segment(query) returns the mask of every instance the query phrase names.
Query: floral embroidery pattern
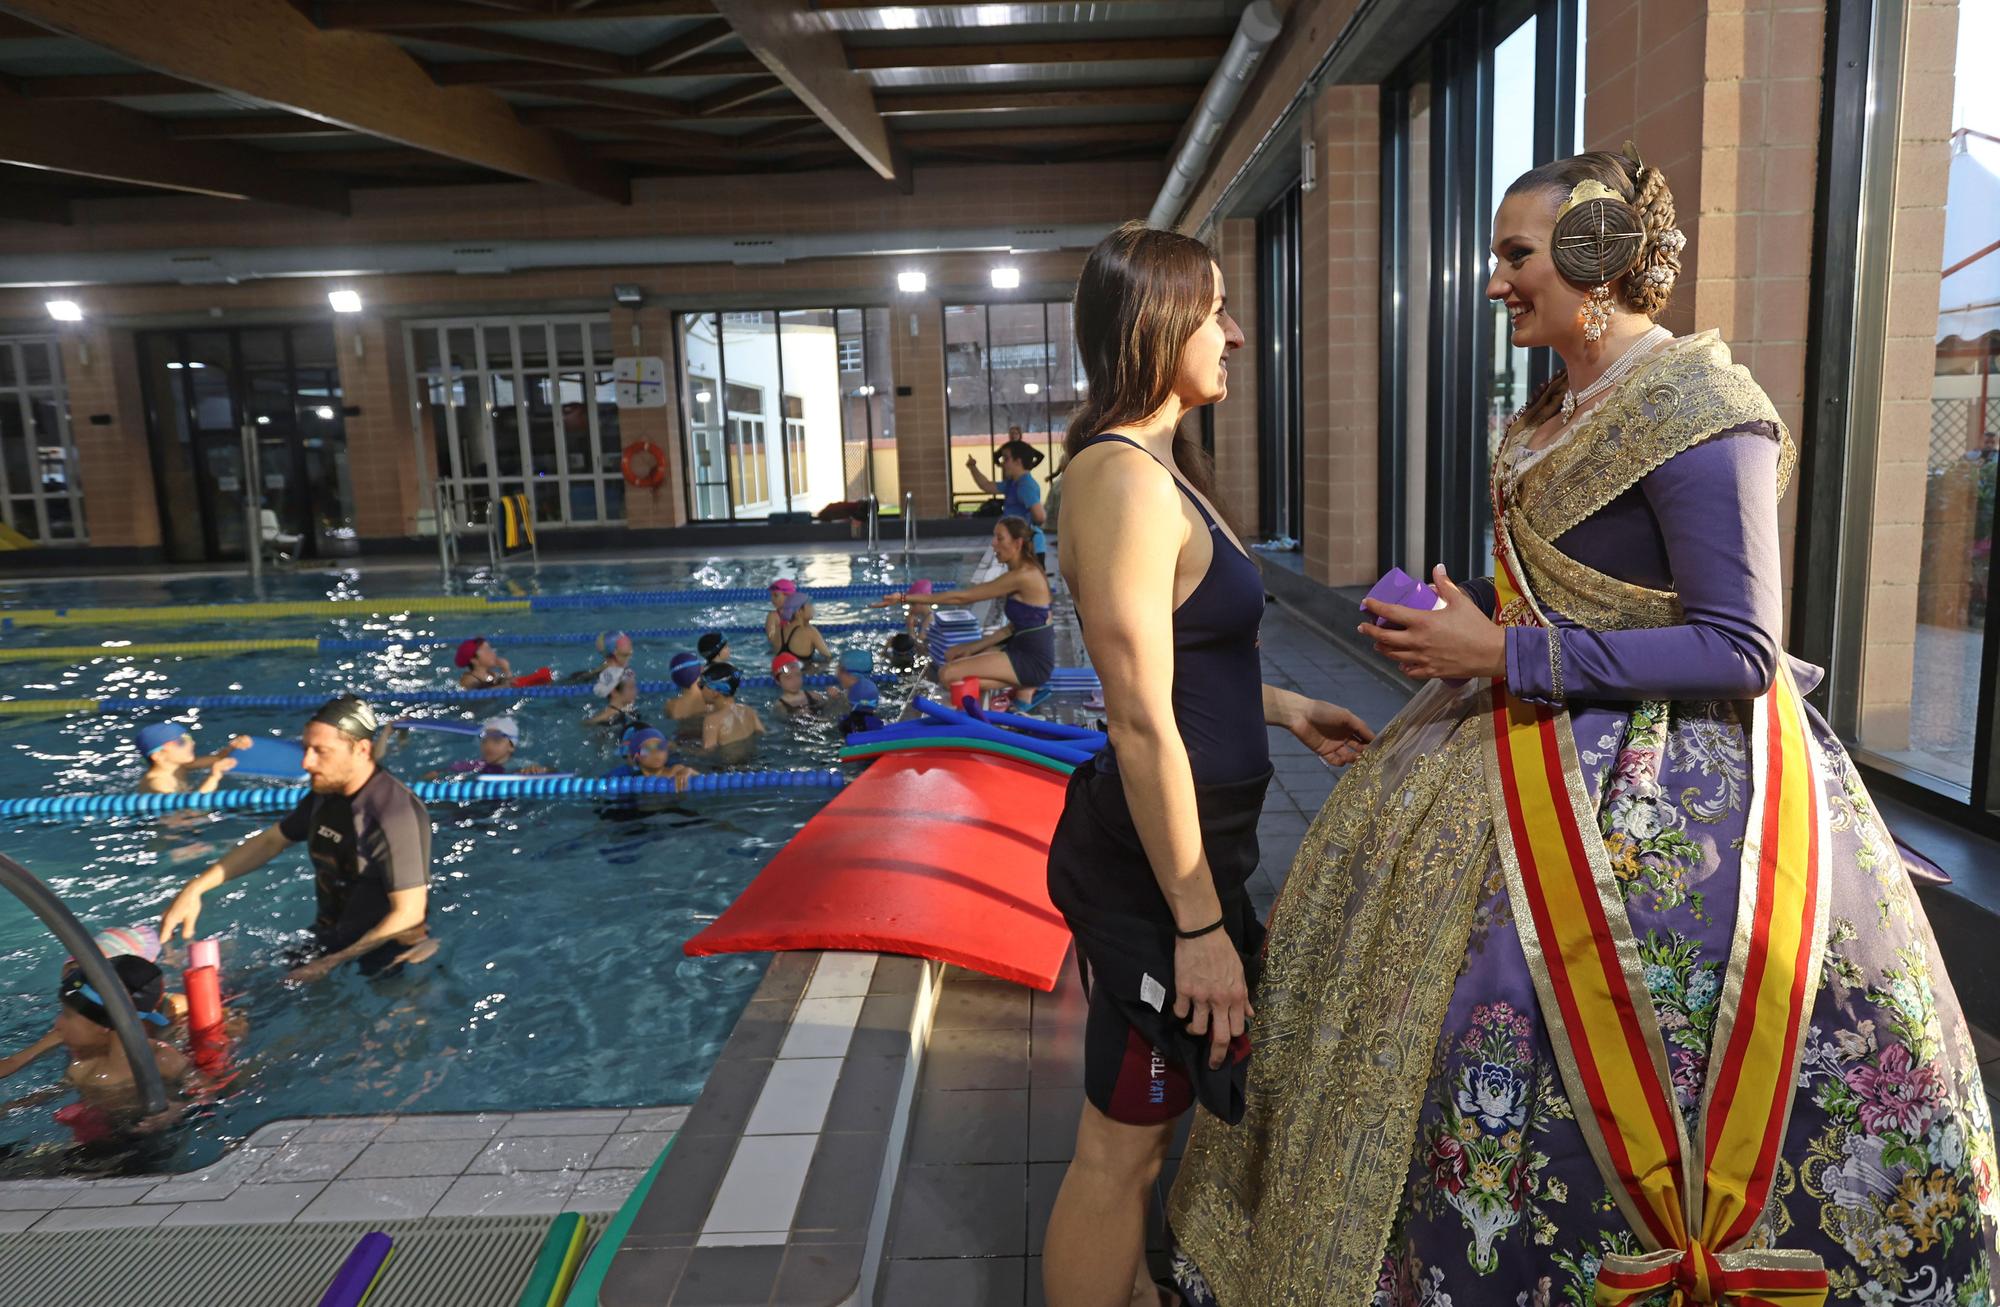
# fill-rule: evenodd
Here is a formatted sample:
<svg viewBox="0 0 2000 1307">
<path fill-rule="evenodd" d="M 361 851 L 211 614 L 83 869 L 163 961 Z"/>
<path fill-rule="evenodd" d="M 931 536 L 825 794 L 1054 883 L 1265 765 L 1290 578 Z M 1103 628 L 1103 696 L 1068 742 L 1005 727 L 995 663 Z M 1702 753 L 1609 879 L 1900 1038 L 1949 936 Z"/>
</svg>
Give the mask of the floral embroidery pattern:
<svg viewBox="0 0 2000 1307">
<path fill-rule="evenodd" d="M 1702 893 L 1690 888 L 1689 873 L 1703 864 L 1703 847 L 1684 833 L 1685 820 L 1659 782 L 1666 751 L 1668 716 L 1666 703 L 1648 703 L 1635 706 L 1624 742 L 1606 786 L 1599 824 L 1610 862 L 1627 903 L 1640 898 L 1657 913 L 1688 903 L 1697 920 L 1705 920 Z"/>
<path fill-rule="evenodd" d="M 1687 705 L 1690 710 L 1681 716 L 1670 744 L 1670 764 L 1679 773 L 1695 772 L 1716 782 L 1713 794 L 1705 795 L 1695 786 L 1684 787 L 1680 795 L 1681 805 L 1692 819 L 1713 824 L 1729 813 L 1743 810 L 1748 783 L 1748 767 L 1741 725 L 1729 713 L 1727 704 Z"/>
<path fill-rule="evenodd" d="M 1639 947 L 1643 976 L 1668 1045 L 1669 1062 L 1675 1095 L 1692 1130 L 1700 1099 L 1721 988 L 1720 963 L 1700 961 L 1701 945 L 1676 931 L 1649 930 Z"/>
<path fill-rule="evenodd" d="M 1532 1136 L 1572 1114 L 1553 1068 L 1537 1058 L 1530 1020 L 1504 1001 L 1475 1008 L 1468 1029 L 1453 1051 L 1441 1076 L 1442 1112 L 1423 1137 L 1423 1163 L 1429 1180 L 1425 1194 L 1457 1213 L 1472 1236 L 1466 1255 L 1475 1270 L 1487 1274 L 1497 1267 L 1499 1237 L 1525 1220 L 1536 1243 L 1551 1242 L 1556 1225 L 1540 1204 L 1567 1202 L 1568 1190 L 1563 1181 L 1543 1174 L 1550 1159 L 1532 1144 Z"/>
</svg>

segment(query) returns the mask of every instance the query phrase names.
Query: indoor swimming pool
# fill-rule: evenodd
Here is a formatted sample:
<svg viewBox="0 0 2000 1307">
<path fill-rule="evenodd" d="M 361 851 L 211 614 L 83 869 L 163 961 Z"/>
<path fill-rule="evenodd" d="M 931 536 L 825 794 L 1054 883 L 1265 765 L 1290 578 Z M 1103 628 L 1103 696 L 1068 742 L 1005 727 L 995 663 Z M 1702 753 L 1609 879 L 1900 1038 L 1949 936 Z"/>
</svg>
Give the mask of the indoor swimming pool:
<svg viewBox="0 0 2000 1307">
<path fill-rule="evenodd" d="M 724 909 L 831 791 L 798 789 L 601 804 L 521 799 L 433 806 L 431 924 L 441 948 L 434 962 L 371 982 L 348 967 L 309 987 L 286 985 L 287 955 L 305 940 L 315 894 L 303 847 L 205 899 L 199 933 L 220 938 L 227 1003 L 248 1022 L 217 1093 L 137 1153 L 82 1156 L 50 1114 L 62 1104 L 60 1054 L 0 1083 L 0 1175 L 183 1170 L 204 1164 L 277 1117 L 658 1105 L 691 1102 L 766 965 L 762 954 L 686 959 L 680 945 Z M 0 700 L 291 693 L 316 701 L 342 690 L 378 695 L 456 685 L 451 648 L 399 644 L 436 637 L 489 636 L 521 673 L 547 664 L 558 677 L 598 665 L 592 645 L 535 640 L 609 630 L 733 628 L 734 659 L 746 675 L 768 672 L 761 600 L 544 611 L 375 613 L 358 601 L 353 618 L 281 617 L 236 622 L 151 620 L 113 630 L 78 624 L 13 628 L 0 635 L 0 651 L 127 640 L 146 644 L 291 636 L 392 642 L 386 648 L 326 655 L 312 650 L 0 663 Z M 230 813 L 167 817 L 0 818 L 0 849 L 40 875 L 91 930 L 156 920 L 177 888 L 225 847 L 273 820 Z M 131 792 L 142 769 L 132 729 L 168 717 L 192 725 L 203 753 L 237 733 L 295 738 L 310 708 L 221 708 L 0 717 L 0 797 Z M 845 553 L 525 569 L 474 592 L 509 596 L 746 588 L 791 575 L 808 591 L 904 580 L 901 570 Z M 583 721 L 602 702 L 587 696 L 413 706 L 412 716 L 468 724 L 506 711 L 523 735 L 515 760 L 594 777 L 621 760 L 610 732 Z M 0 903 L 0 1053 L 27 1046 L 50 1028 L 63 949 L 10 897 Z M 254 598 L 240 579 L 0 583 L 3 609 L 205 605 Z M 834 766 L 840 739 L 827 719 L 788 720 L 770 710 L 773 689 L 744 689 L 769 727 L 753 759 L 687 759 L 698 768 Z M 263 601 L 421 594 L 423 572 L 268 577 Z M 476 754 L 476 739 L 412 730 L 388 754 L 388 769 L 410 781 Z M 854 597 L 816 604 L 831 646 L 882 649 L 889 615 Z M 643 681 L 666 680 L 668 655 L 695 646 L 693 638 L 637 639 L 633 663 Z M 917 574 L 959 580 L 970 551 L 925 560 Z M 665 726 L 659 694 L 640 700 L 641 715 Z"/>
</svg>

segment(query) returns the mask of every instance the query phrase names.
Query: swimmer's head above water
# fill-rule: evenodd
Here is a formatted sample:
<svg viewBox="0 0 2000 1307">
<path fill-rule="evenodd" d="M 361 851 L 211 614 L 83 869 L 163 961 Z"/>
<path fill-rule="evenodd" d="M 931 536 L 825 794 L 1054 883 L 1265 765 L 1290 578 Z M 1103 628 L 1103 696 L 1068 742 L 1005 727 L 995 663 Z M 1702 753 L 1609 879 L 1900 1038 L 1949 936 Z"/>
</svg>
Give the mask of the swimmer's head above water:
<svg viewBox="0 0 2000 1307">
<path fill-rule="evenodd" d="M 61 1010 L 57 1023 L 57 1034 L 72 1052 L 86 1051 L 107 1044 L 112 1023 L 102 994 L 88 982 L 80 968 L 66 969 L 59 984 L 58 996 Z M 109 959 L 110 964 L 144 1024 L 162 1031 L 170 1022 L 160 1010 L 165 992 L 163 972 L 156 964 L 134 955 L 123 955 Z"/>
<path fill-rule="evenodd" d="M 304 765 L 314 791 L 321 793 L 352 793 L 368 780 L 374 769 L 374 741 L 383 724 L 370 705 L 356 696 L 341 696 L 325 703 L 309 721 L 303 733 Z"/>
<path fill-rule="evenodd" d="M 669 743 L 663 733 L 651 727 L 643 727 L 628 732 L 622 742 L 627 756 L 643 770 L 656 770 L 664 765 Z"/>
<path fill-rule="evenodd" d="M 781 652 L 771 660 L 771 673 L 779 689 L 786 694 L 798 693 L 803 687 L 803 664 L 796 656 L 788 652 Z"/>
<path fill-rule="evenodd" d="M 510 716 L 497 716 L 483 723 L 480 739 L 480 752 L 483 763 L 504 764 L 510 761 L 519 743 L 520 733 L 516 720 Z"/>
<path fill-rule="evenodd" d="M 697 650 L 704 661 L 711 664 L 728 661 L 729 647 L 728 640 L 721 631 L 709 631 L 701 636 L 697 643 Z"/>
<path fill-rule="evenodd" d="M 839 683 L 843 689 L 851 689 L 857 680 L 871 676 L 874 670 L 874 658 L 867 649 L 851 648 L 842 652 L 838 658 L 836 675 Z"/>
<path fill-rule="evenodd" d="M 637 698 L 637 674 L 634 668 L 613 666 L 605 669 L 598 677 L 593 687 L 593 692 L 614 707 L 629 707 Z"/>
<path fill-rule="evenodd" d="M 462 669 L 481 671 L 489 670 L 497 660 L 497 652 L 485 637 L 472 637 L 461 642 L 457 648 L 454 658 L 455 665 Z"/>
<path fill-rule="evenodd" d="M 135 732 L 136 743 L 143 758 L 149 763 L 158 759 L 172 764 L 185 765 L 195 757 L 195 745 L 188 728 L 180 723 L 167 722 L 145 725 Z"/>
<path fill-rule="evenodd" d="M 712 704 L 719 702 L 724 698 L 733 698 L 740 687 L 742 677 L 733 664 L 718 662 L 709 665 L 702 673 L 701 686 L 704 696 Z"/>
<path fill-rule="evenodd" d="M 697 654 L 685 651 L 674 653 L 669 663 L 669 675 L 676 686 L 682 690 L 690 689 L 698 682 L 706 660 Z"/>
</svg>

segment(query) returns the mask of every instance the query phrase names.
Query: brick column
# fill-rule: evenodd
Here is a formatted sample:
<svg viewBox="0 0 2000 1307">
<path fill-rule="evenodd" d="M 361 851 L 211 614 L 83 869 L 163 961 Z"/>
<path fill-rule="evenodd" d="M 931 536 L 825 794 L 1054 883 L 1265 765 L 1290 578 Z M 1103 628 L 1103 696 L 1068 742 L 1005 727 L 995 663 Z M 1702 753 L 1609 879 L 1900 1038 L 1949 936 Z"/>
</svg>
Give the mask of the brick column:
<svg viewBox="0 0 2000 1307">
<path fill-rule="evenodd" d="M 1243 328 L 1247 344 L 1229 357 L 1230 389 L 1228 398 L 1216 407 L 1214 426 L 1218 501 L 1243 533 L 1258 532 L 1259 455 L 1258 428 L 1259 409 L 1258 368 L 1264 342 L 1257 340 L 1257 222 L 1253 219 L 1231 219 L 1218 224 L 1212 242 L 1221 266 L 1231 314 Z"/>
<path fill-rule="evenodd" d="M 635 529 L 683 526 L 686 500 L 685 457 L 679 422 L 680 380 L 673 375 L 675 315 L 663 305 L 648 304 L 638 307 L 615 306 L 611 313 L 612 347 L 616 356 L 657 356 L 666 362 L 668 373 L 667 404 L 656 408 L 621 408 L 619 414 L 621 441 L 626 445 L 643 440 L 655 443 L 667 453 L 667 474 L 657 490 L 626 486 L 625 497 L 627 526 Z"/>
<path fill-rule="evenodd" d="M 891 363 L 895 388 L 894 417 L 900 490 L 916 493 L 916 512 L 924 517 L 943 517 L 949 513 L 947 426 L 941 304 L 934 296 L 898 296 L 889 308 Z"/>
<path fill-rule="evenodd" d="M 1366 584 L 1377 577 L 1379 281 L 1379 88 L 1365 85 L 1330 87 L 1315 100 L 1310 121 L 1319 158 L 1320 184 L 1302 199 L 1301 266 L 1302 367 L 1304 382 L 1304 550 L 1307 576 L 1330 586 Z"/>
<path fill-rule="evenodd" d="M 337 315 L 334 325 L 344 405 L 359 411 L 344 418 L 348 472 L 354 495 L 355 530 L 361 539 L 401 538 L 417 535 L 417 512 L 428 506 L 429 468 L 420 469 L 401 352 L 401 333 L 390 323 L 372 315 Z"/>
<path fill-rule="evenodd" d="M 66 327 L 60 333 L 63 376 L 66 384 L 76 471 L 84 499 L 84 522 L 90 546 L 154 548 L 162 543 L 134 334 L 86 322 L 80 328 Z M 93 417 L 109 417 L 109 424 L 95 424 Z"/>
</svg>

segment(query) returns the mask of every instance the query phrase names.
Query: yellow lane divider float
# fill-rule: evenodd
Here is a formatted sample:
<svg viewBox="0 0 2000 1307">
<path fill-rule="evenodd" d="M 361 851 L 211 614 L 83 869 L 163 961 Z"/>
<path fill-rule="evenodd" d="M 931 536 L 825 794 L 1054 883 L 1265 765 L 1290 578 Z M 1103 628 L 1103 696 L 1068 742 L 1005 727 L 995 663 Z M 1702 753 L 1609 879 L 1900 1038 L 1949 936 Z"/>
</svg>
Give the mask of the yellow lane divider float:
<svg viewBox="0 0 2000 1307">
<path fill-rule="evenodd" d="M 74 646 L 49 646 L 16 649 L 0 648 L 0 663 L 39 661 L 77 661 L 105 657 L 158 657 L 184 655 L 216 655 L 246 652 L 287 651 L 319 652 L 320 642 L 317 638 L 291 638 L 286 639 L 174 642 L 170 643 Z"/>
<path fill-rule="evenodd" d="M 298 616 L 357 618 L 413 612 L 435 613 L 454 612 L 527 612 L 533 607 L 530 600 L 492 600 L 474 596 L 433 596 L 421 597 L 335 601 L 291 601 L 120 608 L 33 609 L 0 609 L 0 626 L 105 625 L 130 622 L 180 622 Z"/>
</svg>

